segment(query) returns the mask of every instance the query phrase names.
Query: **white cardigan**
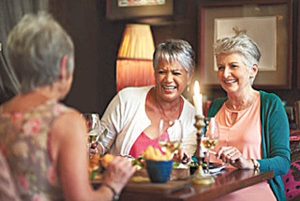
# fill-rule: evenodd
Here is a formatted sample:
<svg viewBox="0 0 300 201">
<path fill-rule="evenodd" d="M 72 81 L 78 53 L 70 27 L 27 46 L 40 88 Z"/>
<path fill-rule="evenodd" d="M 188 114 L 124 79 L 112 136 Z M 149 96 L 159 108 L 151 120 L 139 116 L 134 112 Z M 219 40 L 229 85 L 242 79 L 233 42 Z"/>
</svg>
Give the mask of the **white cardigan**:
<svg viewBox="0 0 300 201">
<path fill-rule="evenodd" d="M 142 132 L 148 127 L 150 126 L 151 122 L 146 113 L 145 107 L 147 94 L 153 86 L 147 87 L 132 87 L 121 90 L 113 99 L 110 103 L 101 119 L 101 126 L 105 127 L 108 131 L 107 135 L 102 135 L 99 140 L 105 152 L 109 152 L 116 155 L 128 155 L 133 145 Z M 187 101 L 184 97 L 182 97 L 184 101 L 183 108 L 179 118 L 182 129 L 180 129 L 176 123 L 168 129 L 169 136 L 171 141 L 180 140 L 180 132 L 173 132 L 183 130 L 183 149 L 188 155 L 193 155 L 196 148 L 196 129 L 194 126 L 195 118 L 195 110 L 191 103 Z"/>
</svg>

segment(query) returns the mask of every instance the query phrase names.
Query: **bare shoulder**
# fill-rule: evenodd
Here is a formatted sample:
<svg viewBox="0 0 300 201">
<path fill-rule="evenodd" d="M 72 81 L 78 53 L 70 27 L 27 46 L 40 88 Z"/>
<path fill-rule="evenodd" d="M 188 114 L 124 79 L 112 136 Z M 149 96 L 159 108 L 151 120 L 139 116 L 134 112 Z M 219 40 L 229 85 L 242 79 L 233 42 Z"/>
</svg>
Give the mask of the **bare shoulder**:
<svg viewBox="0 0 300 201">
<path fill-rule="evenodd" d="M 77 110 L 73 109 L 70 109 L 55 119 L 52 126 L 51 131 L 54 140 L 55 139 L 59 139 L 63 141 L 67 139 L 67 140 L 71 140 L 75 138 L 82 138 L 87 131 L 86 125 L 84 120 L 82 116 Z"/>
</svg>

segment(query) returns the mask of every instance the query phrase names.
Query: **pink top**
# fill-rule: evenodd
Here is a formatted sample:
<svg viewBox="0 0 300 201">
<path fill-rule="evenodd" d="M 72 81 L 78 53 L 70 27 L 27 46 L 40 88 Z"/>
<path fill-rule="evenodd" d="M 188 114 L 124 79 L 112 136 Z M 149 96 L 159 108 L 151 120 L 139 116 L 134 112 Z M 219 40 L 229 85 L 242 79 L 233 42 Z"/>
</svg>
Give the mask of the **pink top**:
<svg viewBox="0 0 300 201">
<path fill-rule="evenodd" d="M 258 94 L 254 104 L 244 110 L 238 111 L 231 110 L 224 104 L 216 116 L 216 121 L 218 122 L 220 134 L 219 139 L 219 143 L 217 149 L 221 146 L 233 146 L 239 149 L 245 158 L 261 159 L 261 139 L 262 141 L 261 135 L 260 102 L 260 98 L 259 94 Z M 264 182 L 239 190 L 217 199 L 219 201 L 223 201 L 227 200 L 234 201 L 258 200 L 271 201 L 275 201 L 276 198 L 267 182 Z M 236 113 L 237 117 L 235 123 L 231 123 L 231 117 L 232 113 Z"/>
<path fill-rule="evenodd" d="M 149 146 L 153 146 L 153 147 L 158 149 L 161 151 L 162 151 L 160 146 L 159 143 L 160 140 L 167 141 L 169 141 L 169 136 L 167 132 L 166 132 L 159 137 L 161 138 L 152 139 L 144 132 L 142 132 L 133 145 L 129 153 L 132 157 L 137 158 L 141 156 L 148 147 Z"/>
</svg>

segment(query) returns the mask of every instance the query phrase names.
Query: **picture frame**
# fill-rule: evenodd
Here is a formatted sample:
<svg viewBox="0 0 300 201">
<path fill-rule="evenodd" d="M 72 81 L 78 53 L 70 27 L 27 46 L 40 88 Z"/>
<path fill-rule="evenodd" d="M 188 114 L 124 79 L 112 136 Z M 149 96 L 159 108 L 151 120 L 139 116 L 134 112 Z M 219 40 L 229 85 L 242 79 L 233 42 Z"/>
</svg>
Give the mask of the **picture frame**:
<svg viewBox="0 0 300 201">
<path fill-rule="evenodd" d="M 206 0 L 199 4 L 199 37 L 198 66 L 200 74 L 200 84 L 214 88 L 219 87 L 219 82 L 217 78 L 217 69 L 215 59 L 213 52 L 213 46 L 216 40 L 228 36 L 232 36 L 239 32 L 244 32 L 259 44 L 262 56 L 259 66 L 259 71 L 254 82 L 254 87 L 265 89 L 291 89 L 292 51 L 292 0 L 264 0 L 240 1 L 236 0 L 228 1 L 219 1 L 221 0 L 212 1 Z"/>
<path fill-rule="evenodd" d="M 106 18 L 110 20 L 124 20 L 140 18 L 155 17 L 160 17 L 169 16 L 173 15 L 173 0 L 167 0 L 155 1 L 151 0 L 147 1 L 143 1 L 142 0 L 143 4 L 138 3 L 142 1 L 136 1 L 137 3 L 131 3 L 135 1 L 114 0 L 106 0 Z M 159 3 L 153 3 L 155 2 L 161 2 Z"/>
<path fill-rule="evenodd" d="M 300 74 L 300 59 L 299 61 L 300 55 L 300 37 L 299 39 L 300 35 L 300 2 L 296 2 L 298 3 L 298 13 L 297 20 L 298 20 L 296 24 L 297 28 L 297 35 L 296 33 L 297 37 L 296 41 L 297 43 L 297 64 L 296 62 L 297 68 L 297 88 L 300 89 L 300 78 L 299 80 Z"/>
</svg>

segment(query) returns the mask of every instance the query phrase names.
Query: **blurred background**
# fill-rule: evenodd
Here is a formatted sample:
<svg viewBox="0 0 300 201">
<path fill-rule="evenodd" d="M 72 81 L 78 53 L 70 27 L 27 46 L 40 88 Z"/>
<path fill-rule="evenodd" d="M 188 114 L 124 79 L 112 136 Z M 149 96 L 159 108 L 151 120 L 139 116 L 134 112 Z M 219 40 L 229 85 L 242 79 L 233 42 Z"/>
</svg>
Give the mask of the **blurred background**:
<svg viewBox="0 0 300 201">
<path fill-rule="evenodd" d="M 82 112 L 96 112 L 102 115 L 109 102 L 117 92 L 116 67 L 116 62 L 118 58 L 118 53 L 122 40 L 123 33 L 127 24 L 136 23 L 148 24 L 151 28 L 155 45 L 169 38 L 179 38 L 184 39 L 191 43 L 195 51 L 197 64 L 196 79 L 201 71 L 199 67 L 199 62 L 201 34 L 201 28 L 199 24 L 199 17 L 201 13 L 200 5 L 208 2 L 217 5 L 230 2 L 242 4 L 250 4 L 269 2 L 281 2 L 291 4 L 291 19 L 289 25 L 292 31 L 290 43 L 291 49 L 290 73 L 287 78 L 289 83 L 288 86 L 280 87 L 269 86 L 261 88 L 267 91 L 275 92 L 284 100 L 287 106 L 294 107 L 294 103 L 300 99 L 300 82 L 298 77 L 300 69 L 297 59 L 299 44 L 299 0 L 257 0 L 253 1 L 243 0 L 238 1 L 227 0 L 221 1 L 212 0 L 208 1 L 200 0 L 173 0 L 170 14 L 164 16 L 163 12 L 150 17 L 144 16 L 138 16 L 131 12 L 115 16 L 114 13 L 110 13 L 114 8 L 116 0 L 16 0 L 0 0 L 0 40 L 3 44 L 0 63 L 1 67 L 1 102 L 5 101 L 14 94 L 13 87 L 8 84 L 12 78 L 7 76 L 3 71 L 5 63 L 5 43 L 8 32 L 22 16 L 25 12 L 36 12 L 39 10 L 47 10 L 58 20 L 71 36 L 75 44 L 75 63 L 76 67 L 73 86 L 69 95 L 65 100 L 65 103 L 78 109 Z M 220 96 L 226 95 L 219 87 L 213 87 L 201 86 L 201 89 L 208 99 Z M 147 6 L 141 6 L 138 12 L 146 13 Z M 185 94 L 189 100 L 190 91 Z"/>
</svg>

